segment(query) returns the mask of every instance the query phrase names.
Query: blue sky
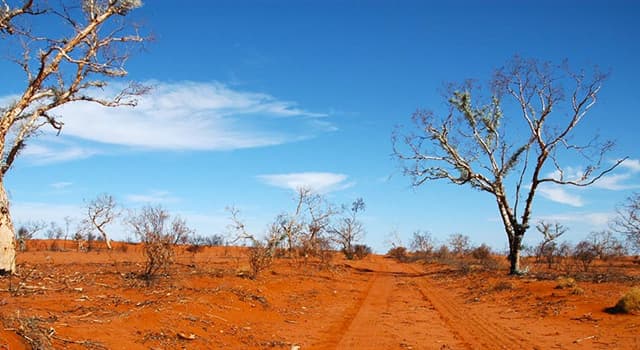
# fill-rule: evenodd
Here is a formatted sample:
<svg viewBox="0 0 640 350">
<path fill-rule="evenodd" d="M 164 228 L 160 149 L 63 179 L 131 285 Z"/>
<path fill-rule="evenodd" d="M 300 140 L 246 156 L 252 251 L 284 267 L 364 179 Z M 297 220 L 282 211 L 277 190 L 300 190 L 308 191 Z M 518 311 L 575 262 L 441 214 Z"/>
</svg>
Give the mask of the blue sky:
<svg viewBox="0 0 640 350">
<path fill-rule="evenodd" d="M 612 71 L 596 106 L 577 132 L 586 135 L 596 132 L 618 143 L 610 158 L 629 156 L 631 160 L 598 186 L 588 189 L 546 189 L 536 198 L 534 217 L 559 220 L 570 228 L 567 238 L 575 240 L 604 227 L 616 204 L 640 187 L 640 167 L 636 136 L 640 126 L 640 93 L 637 84 L 640 79 L 639 3 L 631 1 L 522 1 L 460 1 L 450 4 L 422 1 L 186 1 L 148 1 L 130 16 L 156 38 L 128 62 L 129 78 L 155 86 L 136 109 L 105 110 L 94 106 L 72 105 L 60 109 L 66 124 L 60 137 L 47 132 L 31 142 L 6 179 L 17 224 L 30 219 L 61 220 L 65 216 L 81 218 L 83 201 L 107 191 L 126 207 L 135 208 L 150 203 L 161 204 L 186 218 L 199 234 L 223 233 L 228 222 L 225 206 L 237 206 L 253 231 L 262 232 L 279 212 L 293 210 L 293 186 L 304 182 L 323 192 L 336 205 L 363 197 L 368 206 L 363 218 L 367 230 L 366 243 L 384 252 L 392 230 L 407 241 L 414 229 L 428 230 L 443 242 L 451 233 L 467 233 L 476 243 L 485 242 L 501 250 L 507 243 L 492 196 L 444 183 L 428 183 L 414 190 L 391 156 L 391 132 L 396 124 L 409 124 L 411 113 L 418 108 L 443 109 L 442 84 L 472 78 L 484 80 L 515 54 L 558 62 L 566 57 L 574 67 L 599 66 Z M 16 65 L 0 60 L 2 75 L 0 102 L 19 92 L 25 81 Z M 125 238 L 127 232 L 116 232 L 115 238 Z M 529 240 L 540 238 L 532 229 Z M 569 159 L 567 167 L 580 168 Z"/>
</svg>

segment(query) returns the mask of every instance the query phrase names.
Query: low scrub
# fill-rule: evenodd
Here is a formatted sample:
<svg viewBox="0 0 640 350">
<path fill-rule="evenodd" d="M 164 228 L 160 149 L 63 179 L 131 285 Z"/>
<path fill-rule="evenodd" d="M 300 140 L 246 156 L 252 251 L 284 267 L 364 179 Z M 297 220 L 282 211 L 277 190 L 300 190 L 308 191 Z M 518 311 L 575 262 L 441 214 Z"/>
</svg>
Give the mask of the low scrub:
<svg viewBox="0 0 640 350">
<path fill-rule="evenodd" d="M 388 251 L 386 255 L 389 257 L 394 259 L 400 262 L 404 262 L 408 261 L 408 255 L 406 247 L 398 246 L 392 248 Z"/>
<path fill-rule="evenodd" d="M 557 284 L 555 288 L 558 289 L 572 289 L 577 287 L 577 284 L 574 278 L 568 277 L 559 277 L 557 280 Z"/>
<path fill-rule="evenodd" d="M 614 313 L 626 313 L 624 314 L 633 313 L 640 313 L 640 287 L 634 287 L 624 295 L 610 311 Z"/>
</svg>

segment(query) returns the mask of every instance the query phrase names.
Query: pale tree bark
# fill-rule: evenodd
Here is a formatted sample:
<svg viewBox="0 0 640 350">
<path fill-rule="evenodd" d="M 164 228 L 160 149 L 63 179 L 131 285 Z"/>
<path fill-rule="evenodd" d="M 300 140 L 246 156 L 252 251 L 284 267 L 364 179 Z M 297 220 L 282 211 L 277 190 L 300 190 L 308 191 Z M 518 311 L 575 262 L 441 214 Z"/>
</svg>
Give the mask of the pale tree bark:
<svg viewBox="0 0 640 350">
<path fill-rule="evenodd" d="M 573 138 L 575 129 L 595 104 L 606 75 L 596 70 L 589 76 L 582 71 L 576 73 L 571 71 L 565 62 L 559 65 L 516 57 L 497 71 L 485 91 L 473 80 L 452 88 L 447 97 L 448 113 L 438 114 L 431 111 L 420 110 L 413 114 L 414 129 L 398 128 L 393 136 L 394 155 L 401 162 L 405 175 L 412 177 L 414 187 L 430 181 L 444 180 L 457 185 L 468 185 L 472 188 L 491 194 L 495 199 L 500 217 L 509 242 L 510 274 L 521 274 L 520 259 L 523 239 L 530 225 L 534 199 L 541 184 L 566 185 L 584 187 L 592 184 L 620 165 L 626 158 L 616 160 L 604 159 L 613 146 L 612 142 L 599 143 L 597 135 L 593 135 L 583 144 L 576 143 Z M 583 162 L 581 170 L 569 173 L 563 164 L 570 160 Z M 483 100 L 488 89 L 489 97 Z"/>
<path fill-rule="evenodd" d="M 132 83 L 113 96 L 104 96 L 102 90 L 112 79 L 127 76 L 124 66 L 132 50 L 147 40 L 139 34 L 137 27 L 126 23 L 123 19 L 130 11 L 142 5 L 141 0 L 112 0 L 40 1 L 32 0 L 18 1 L 0 0 L 0 39 L 20 54 L 11 59 L 25 76 L 26 87 L 6 106 L 0 106 L 0 223 L 0 272 L 15 272 L 15 260 L 14 234 L 4 184 L 4 177 L 30 138 L 40 133 L 47 127 L 59 132 L 64 127 L 60 116 L 56 114 L 56 108 L 77 101 L 91 102 L 111 107 L 126 105 L 135 107 L 136 97 L 148 91 L 147 87 Z"/>
<path fill-rule="evenodd" d="M 0 273 L 11 273 L 15 271 L 16 264 L 15 259 L 16 253 L 15 248 L 14 229 L 9 212 L 9 201 L 1 179 L 0 181 Z"/>
<path fill-rule="evenodd" d="M 112 195 L 102 194 L 87 204 L 87 217 L 84 222 L 88 231 L 94 228 L 101 234 L 106 244 L 108 249 L 112 249 L 110 239 L 108 234 L 106 231 L 106 227 L 117 219 L 120 214 L 115 200 Z"/>
</svg>

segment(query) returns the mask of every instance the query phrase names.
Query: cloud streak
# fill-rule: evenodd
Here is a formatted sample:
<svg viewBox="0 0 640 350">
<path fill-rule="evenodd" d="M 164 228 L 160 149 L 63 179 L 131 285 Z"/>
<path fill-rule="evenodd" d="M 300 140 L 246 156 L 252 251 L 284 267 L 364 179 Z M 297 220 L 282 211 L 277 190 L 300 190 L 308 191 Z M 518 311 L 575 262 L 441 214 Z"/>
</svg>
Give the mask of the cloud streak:
<svg viewBox="0 0 640 350">
<path fill-rule="evenodd" d="M 548 215 L 544 215 L 537 218 L 538 219 L 548 221 L 555 221 L 567 223 L 587 223 L 596 227 L 600 227 L 605 226 L 614 216 L 615 218 L 615 213 L 611 212 L 577 212 L 575 213 L 569 213 Z"/>
<path fill-rule="evenodd" d="M 330 127 L 317 122 L 326 114 L 310 112 L 300 108 L 294 102 L 282 101 L 268 94 L 234 90 L 220 83 L 181 82 L 175 83 L 151 82 L 153 89 L 149 94 L 141 97 L 137 107 L 106 108 L 96 104 L 80 102 L 65 105 L 55 110 L 62 116 L 65 123 L 63 134 L 101 143 L 158 150 L 227 150 L 268 146 L 291 142 L 310 137 Z M 111 89 L 111 95 L 117 90 Z"/>
<path fill-rule="evenodd" d="M 342 190 L 353 186 L 355 183 L 347 181 L 349 177 L 344 174 L 324 172 L 302 172 L 300 173 L 272 174 L 256 176 L 259 180 L 266 184 L 281 188 L 290 189 L 296 191 L 300 188 L 307 188 L 316 193 L 327 193 Z"/>
<path fill-rule="evenodd" d="M 563 188 L 558 185 L 546 185 L 538 188 L 540 195 L 547 199 L 558 203 L 565 204 L 575 207 L 580 207 L 584 206 L 584 202 L 580 196 L 575 195 L 571 194 Z"/>
<path fill-rule="evenodd" d="M 52 114 L 60 116 L 65 125 L 62 130 L 63 140 L 53 138 L 54 133 L 50 129 L 41 137 L 29 143 L 22 155 L 37 166 L 86 158 L 103 153 L 112 153 L 106 147 L 113 146 L 155 151 L 218 151 L 273 146 L 312 138 L 322 133 L 338 129 L 326 118 L 328 114 L 306 111 L 294 102 L 282 100 L 265 93 L 235 90 L 220 82 L 198 82 L 188 81 L 171 83 L 152 81 L 146 84 L 153 87 L 150 93 L 140 98 L 136 107 L 125 106 L 110 108 L 87 102 L 77 102 L 66 104 L 53 110 Z M 116 95 L 122 85 L 114 84 L 101 91 L 95 92 L 95 96 L 105 98 Z M 7 104 L 14 96 L 0 96 L 0 102 Z"/>
<path fill-rule="evenodd" d="M 172 197 L 169 191 L 162 191 L 154 190 L 146 193 L 138 194 L 130 194 L 125 196 L 125 200 L 132 203 L 152 204 L 156 204 L 174 202 L 178 201 L 178 198 Z"/>
</svg>

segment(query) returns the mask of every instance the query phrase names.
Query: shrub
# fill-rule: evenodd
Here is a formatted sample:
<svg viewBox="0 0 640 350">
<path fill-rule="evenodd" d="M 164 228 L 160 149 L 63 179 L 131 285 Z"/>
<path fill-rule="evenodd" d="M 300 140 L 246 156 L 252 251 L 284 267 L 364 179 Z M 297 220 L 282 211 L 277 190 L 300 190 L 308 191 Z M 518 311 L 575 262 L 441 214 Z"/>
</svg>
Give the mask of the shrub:
<svg viewBox="0 0 640 350">
<path fill-rule="evenodd" d="M 358 259 L 362 259 L 372 253 L 372 249 L 368 246 L 363 244 L 358 244 L 353 246 L 353 254 L 354 258 Z"/>
<path fill-rule="evenodd" d="M 574 257 L 582 266 L 584 272 L 587 272 L 590 266 L 598 256 L 598 252 L 592 243 L 587 241 L 582 241 L 575 245 L 574 252 Z"/>
<path fill-rule="evenodd" d="M 471 250 L 471 255 L 473 258 L 483 262 L 492 258 L 492 252 L 490 247 L 485 244 L 483 244 Z"/>
<path fill-rule="evenodd" d="M 148 283 L 161 272 L 168 273 L 170 267 L 174 261 L 174 245 L 183 237 L 187 237 L 193 232 L 186 225 L 185 221 L 176 216 L 170 224 L 169 221 L 170 215 L 166 210 L 159 206 L 145 206 L 137 213 L 132 213 L 129 218 L 128 221 L 135 234 L 143 245 L 143 252 L 147 261 L 141 275 Z"/>
<path fill-rule="evenodd" d="M 557 284 L 555 288 L 558 289 L 565 289 L 578 287 L 576 282 L 575 279 L 574 279 L 570 277 L 559 277 L 557 280 Z"/>
<path fill-rule="evenodd" d="M 640 312 L 640 287 L 634 287 L 629 291 L 619 300 L 615 306 L 613 311 L 620 313 L 633 313 Z"/>
<path fill-rule="evenodd" d="M 571 289 L 570 294 L 575 295 L 584 295 L 584 293 L 585 293 L 583 288 L 576 286 Z"/>
<path fill-rule="evenodd" d="M 273 261 L 273 250 L 268 247 L 268 245 L 264 245 L 256 242 L 253 246 L 249 248 L 249 263 L 251 270 L 251 279 L 256 279 L 260 273 L 262 271 L 271 266 Z"/>
<path fill-rule="evenodd" d="M 415 231 L 413 234 L 413 238 L 411 244 L 411 248 L 414 253 L 422 257 L 426 257 L 432 254 L 434 247 L 434 240 L 429 232 L 425 231 Z"/>
<path fill-rule="evenodd" d="M 513 283 L 508 281 L 501 281 L 497 283 L 492 287 L 492 290 L 497 292 L 509 290 L 513 290 L 515 287 Z"/>
<path fill-rule="evenodd" d="M 454 255 L 461 256 L 465 254 L 469 251 L 470 245 L 470 239 L 467 235 L 459 234 L 454 234 L 449 237 L 448 241 L 451 251 Z"/>
<path fill-rule="evenodd" d="M 394 247 L 389 250 L 386 255 L 389 257 L 394 259 L 400 262 L 406 262 L 408 259 L 407 250 L 405 247 L 399 246 L 398 247 Z"/>
<path fill-rule="evenodd" d="M 441 261 L 445 261 L 451 259 L 452 255 L 450 250 L 449 250 L 448 246 L 444 245 L 441 245 L 434 253 L 434 257 L 437 259 Z"/>
</svg>

